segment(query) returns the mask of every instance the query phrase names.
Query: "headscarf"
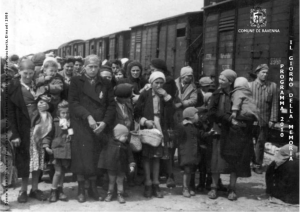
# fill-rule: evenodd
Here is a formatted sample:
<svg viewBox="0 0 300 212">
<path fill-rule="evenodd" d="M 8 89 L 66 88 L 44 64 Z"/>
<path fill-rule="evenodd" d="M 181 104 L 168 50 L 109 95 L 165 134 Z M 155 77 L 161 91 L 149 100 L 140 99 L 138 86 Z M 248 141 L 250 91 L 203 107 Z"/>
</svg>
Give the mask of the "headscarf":
<svg viewBox="0 0 300 212">
<path fill-rule="evenodd" d="M 91 63 L 95 63 L 99 65 L 100 66 L 101 61 L 99 57 L 96 55 L 89 55 L 85 58 L 84 65 L 86 66 L 90 64 Z"/>
<path fill-rule="evenodd" d="M 200 85 L 204 87 L 204 86 L 208 86 L 212 85 L 213 82 L 210 77 L 202 77 L 201 79 L 200 77 L 199 83 Z"/>
<path fill-rule="evenodd" d="M 197 112 L 198 114 L 198 110 L 194 107 L 189 107 L 183 110 L 183 116 L 184 120 L 185 118 L 192 119 Z"/>
<path fill-rule="evenodd" d="M 250 89 L 248 80 L 246 78 L 242 77 L 239 77 L 235 79 L 234 84 L 234 88 L 241 87 L 239 88 L 243 88 Z"/>
<path fill-rule="evenodd" d="M 31 60 L 27 59 L 25 60 L 20 63 L 20 68 L 19 66 L 20 71 L 25 70 L 27 69 L 35 71 L 33 70 L 35 70 L 35 66 L 33 62 Z"/>
<path fill-rule="evenodd" d="M 183 67 L 180 72 L 180 77 L 182 78 L 186 76 L 191 75 L 193 76 L 193 69 L 189 66 L 185 66 L 187 67 Z"/>
<path fill-rule="evenodd" d="M 52 57 L 48 56 L 50 57 L 46 57 L 46 59 L 45 59 L 41 68 L 41 70 L 43 70 L 46 63 L 46 62 L 51 61 L 55 62 L 57 64 L 57 68 L 59 68 L 59 66 L 56 58 Z"/>
<path fill-rule="evenodd" d="M 127 127 L 121 124 L 117 124 L 113 130 L 113 132 L 114 138 L 119 139 L 122 135 L 129 134 L 129 131 Z"/>
<path fill-rule="evenodd" d="M 150 75 L 149 82 L 149 83 L 153 84 L 152 83 L 159 78 L 163 79 L 164 83 L 166 82 L 165 75 L 161 72 L 157 71 L 155 72 L 154 72 Z"/>
<path fill-rule="evenodd" d="M 289 160 L 290 157 L 294 158 L 293 159 L 297 158 L 296 154 L 298 151 L 298 147 L 294 145 L 287 144 L 282 147 L 275 153 L 274 160 L 276 164 L 275 168 L 277 168 L 284 163 Z M 291 150 L 290 148 L 291 146 Z"/>
<path fill-rule="evenodd" d="M 219 74 L 222 75 L 226 77 L 229 81 L 233 83 L 237 77 L 237 76 L 236 72 L 230 69 L 226 69 Z"/>
<path fill-rule="evenodd" d="M 140 77 L 138 78 L 141 78 L 143 69 L 142 64 L 137 61 L 133 61 L 129 63 L 127 67 L 127 77 L 131 79 L 131 80 L 135 80 L 134 79 L 131 74 L 131 71 L 132 67 L 136 66 L 139 67 L 140 71 Z"/>
</svg>

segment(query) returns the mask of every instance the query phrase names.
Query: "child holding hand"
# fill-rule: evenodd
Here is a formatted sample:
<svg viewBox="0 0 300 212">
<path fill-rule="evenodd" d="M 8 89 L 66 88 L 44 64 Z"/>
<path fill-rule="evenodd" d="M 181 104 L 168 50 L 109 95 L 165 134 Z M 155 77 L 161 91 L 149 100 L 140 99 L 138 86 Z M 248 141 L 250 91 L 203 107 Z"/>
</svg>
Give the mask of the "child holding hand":
<svg viewBox="0 0 300 212">
<path fill-rule="evenodd" d="M 135 165 L 132 153 L 129 145 L 127 141 L 128 141 L 129 130 L 125 125 L 117 124 L 113 130 L 113 138 L 110 139 L 107 144 L 102 151 L 99 159 L 98 168 L 106 169 L 108 173 L 109 179 L 109 184 L 107 196 L 104 200 L 108 202 L 112 200 L 113 193 L 116 182 L 117 184 L 118 201 L 121 203 L 125 203 L 124 195 L 124 188 L 123 183 L 125 175 L 129 164 L 130 172 L 134 172 Z"/>
<path fill-rule="evenodd" d="M 69 111 L 68 104 L 69 103 L 64 100 L 58 104 L 57 113 L 57 118 L 54 118 L 53 125 L 53 129 L 51 134 L 44 141 L 43 147 L 48 154 L 53 155 L 54 159 L 53 164 L 54 164 L 55 172 L 53 179 L 51 193 L 49 199 L 50 202 L 55 202 L 58 200 L 64 201 L 68 201 L 68 197 L 64 194 L 63 189 L 64 176 L 67 169 L 69 169 L 71 162 L 71 149 L 70 147 L 71 135 L 73 135 L 73 131 L 70 127 Z M 49 147 L 51 143 L 51 148 Z"/>
</svg>

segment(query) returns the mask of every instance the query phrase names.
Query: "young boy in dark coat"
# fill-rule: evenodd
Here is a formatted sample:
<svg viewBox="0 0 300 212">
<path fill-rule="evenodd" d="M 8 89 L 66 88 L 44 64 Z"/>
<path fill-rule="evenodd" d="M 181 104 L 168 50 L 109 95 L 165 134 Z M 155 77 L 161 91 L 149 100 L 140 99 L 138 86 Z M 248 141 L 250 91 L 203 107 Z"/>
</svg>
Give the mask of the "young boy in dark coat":
<svg viewBox="0 0 300 212">
<path fill-rule="evenodd" d="M 129 165 L 131 173 L 132 171 L 133 173 L 135 164 L 131 150 L 129 145 L 127 141 L 129 132 L 128 128 L 125 125 L 117 124 L 113 130 L 113 139 L 110 139 L 108 143 L 101 152 L 98 165 L 98 168 L 106 169 L 108 171 L 109 181 L 109 186 L 107 196 L 104 200 L 108 202 L 111 201 L 114 189 L 115 183 L 117 183 L 118 201 L 121 203 L 126 203 L 123 196 L 124 190 L 123 183 L 126 171 L 127 171 Z"/>
</svg>

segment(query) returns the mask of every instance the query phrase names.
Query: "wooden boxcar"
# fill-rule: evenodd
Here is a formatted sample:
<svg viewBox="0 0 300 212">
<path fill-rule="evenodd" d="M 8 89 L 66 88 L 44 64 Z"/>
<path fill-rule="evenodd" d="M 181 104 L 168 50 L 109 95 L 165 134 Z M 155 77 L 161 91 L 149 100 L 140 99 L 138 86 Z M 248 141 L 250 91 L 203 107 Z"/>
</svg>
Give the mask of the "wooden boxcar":
<svg viewBox="0 0 300 212">
<path fill-rule="evenodd" d="M 109 35 L 109 50 L 108 59 L 112 60 L 113 59 L 127 58 L 129 57 L 130 41 L 130 30 L 125 30 L 127 31 L 122 31 L 115 33 Z"/>
<path fill-rule="evenodd" d="M 252 72 L 258 65 L 264 63 L 269 65 L 269 80 L 279 84 L 280 76 L 280 64 L 284 64 L 287 73 L 289 53 L 289 44 L 291 40 L 293 44 L 294 68 L 294 78 L 298 80 L 299 78 L 299 1 L 295 0 L 260 0 L 256 1 L 244 0 L 232 0 L 218 1 L 206 0 L 204 7 L 204 45 L 203 70 L 205 75 L 212 75 L 217 76 L 223 69 L 230 68 L 236 71 L 238 75 L 248 77 L 248 72 Z M 263 17 L 259 23 L 263 25 L 258 25 L 253 18 L 253 11 L 263 11 L 263 13 L 258 13 Z"/>
<path fill-rule="evenodd" d="M 48 54 L 52 52 L 53 52 L 53 53 L 56 57 L 57 55 L 58 50 L 56 49 L 52 49 L 48 50 L 43 53 Z"/>
<path fill-rule="evenodd" d="M 61 57 L 65 57 L 70 55 L 74 55 L 74 51 L 73 46 L 74 43 L 83 42 L 83 40 L 74 40 L 72 41 L 71 41 L 61 45 L 61 46 L 58 47 L 58 55 Z"/>
<path fill-rule="evenodd" d="M 146 70 L 149 66 L 150 62 L 153 58 L 160 58 L 166 61 L 168 68 L 176 79 L 180 74 L 180 71 L 183 66 L 189 65 L 194 69 L 195 77 L 198 78 L 198 73 L 201 73 L 202 43 L 202 32 L 203 12 L 191 12 L 163 19 L 153 22 L 131 27 L 131 42 L 130 59 L 139 60 Z"/>
<path fill-rule="evenodd" d="M 83 41 L 80 41 L 73 43 L 73 54 L 71 55 L 76 56 L 82 56 L 84 59 L 85 55 L 85 42 Z"/>
</svg>

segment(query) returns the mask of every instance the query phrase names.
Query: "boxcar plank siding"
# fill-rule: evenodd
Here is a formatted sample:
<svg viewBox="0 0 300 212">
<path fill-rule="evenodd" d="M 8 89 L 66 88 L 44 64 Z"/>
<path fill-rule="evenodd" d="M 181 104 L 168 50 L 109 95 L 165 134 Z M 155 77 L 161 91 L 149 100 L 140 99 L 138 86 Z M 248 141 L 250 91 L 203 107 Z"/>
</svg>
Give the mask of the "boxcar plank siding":
<svg viewBox="0 0 300 212">
<path fill-rule="evenodd" d="M 159 41 L 159 53 L 158 57 L 163 60 L 166 60 L 166 47 L 167 31 L 167 24 L 162 24 L 160 28 Z"/>
<path fill-rule="evenodd" d="M 167 59 L 166 61 L 168 69 L 170 70 L 173 75 L 174 75 L 175 67 L 174 61 L 175 55 L 175 51 L 174 53 L 175 48 L 176 30 L 176 21 L 171 21 L 168 23 L 167 34 Z"/>
</svg>

